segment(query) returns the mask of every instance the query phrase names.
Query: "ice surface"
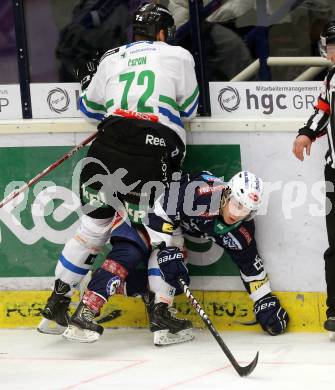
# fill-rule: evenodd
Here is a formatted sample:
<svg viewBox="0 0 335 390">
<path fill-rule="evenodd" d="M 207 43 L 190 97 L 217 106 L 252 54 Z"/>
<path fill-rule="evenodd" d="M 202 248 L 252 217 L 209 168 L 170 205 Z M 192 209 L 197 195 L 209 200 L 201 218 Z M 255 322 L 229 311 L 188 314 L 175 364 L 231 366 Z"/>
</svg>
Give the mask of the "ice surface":
<svg viewBox="0 0 335 390">
<path fill-rule="evenodd" d="M 152 335 L 148 330 L 138 329 L 108 329 L 96 344 L 81 344 L 67 341 L 58 336 L 44 335 L 32 330 L 0 330 L 0 389 L 47 390 L 51 389 L 64 390 L 76 389 L 121 390 L 205 389 L 248 390 L 329 389 L 335 385 L 335 342 L 330 342 L 327 333 L 290 333 L 275 337 L 260 333 L 236 332 L 225 332 L 220 334 L 240 364 L 247 364 L 253 359 L 258 349 L 260 353 L 259 363 L 254 372 L 247 378 L 240 378 L 232 367 L 213 337 L 207 330 L 196 330 L 196 338 L 192 342 L 164 347 L 155 347 L 152 342 Z"/>
</svg>

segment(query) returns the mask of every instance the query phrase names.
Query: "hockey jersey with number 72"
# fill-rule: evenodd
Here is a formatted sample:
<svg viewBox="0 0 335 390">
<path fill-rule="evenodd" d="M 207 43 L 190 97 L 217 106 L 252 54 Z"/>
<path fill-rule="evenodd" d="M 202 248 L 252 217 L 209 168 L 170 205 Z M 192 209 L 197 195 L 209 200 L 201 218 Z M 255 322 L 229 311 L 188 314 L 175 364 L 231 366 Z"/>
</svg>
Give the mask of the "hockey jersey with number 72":
<svg viewBox="0 0 335 390">
<path fill-rule="evenodd" d="M 97 71 L 88 87 L 82 94 L 80 100 L 80 109 L 88 117 L 100 120 L 121 110 L 126 110 L 158 116 L 158 121 L 175 131 L 185 144 L 184 120 L 190 119 L 196 115 L 199 97 L 199 92 L 194 67 L 194 59 L 188 51 L 178 46 L 174 46 L 158 41 L 139 41 L 106 52 L 101 59 Z"/>
</svg>

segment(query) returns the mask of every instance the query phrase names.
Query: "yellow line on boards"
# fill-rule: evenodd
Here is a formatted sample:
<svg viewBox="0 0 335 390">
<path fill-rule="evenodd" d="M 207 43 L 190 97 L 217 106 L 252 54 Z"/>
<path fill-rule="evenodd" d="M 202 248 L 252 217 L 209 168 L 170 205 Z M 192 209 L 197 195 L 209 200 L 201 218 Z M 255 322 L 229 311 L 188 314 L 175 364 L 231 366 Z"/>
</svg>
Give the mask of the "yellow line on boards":
<svg viewBox="0 0 335 390">
<path fill-rule="evenodd" d="M 218 330 L 251 331 L 261 331 L 259 325 L 249 325 L 254 321 L 253 308 L 253 303 L 246 292 L 232 291 L 222 291 L 218 292 L 210 291 L 194 291 L 194 295 L 202 306 Z M 49 291 L 0 291 L 0 328 L 17 328 L 21 327 L 28 328 L 36 327 L 41 319 L 40 313 L 50 293 Z M 318 332 L 323 331 L 323 323 L 326 319 L 325 312 L 325 305 L 326 297 L 325 293 L 309 292 L 276 292 L 275 295 L 279 298 L 282 305 L 287 311 L 290 317 L 289 331 L 296 332 Z M 148 322 L 144 304 L 140 298 L 129 298 L 117 295 L 112 297 L 109 303 L 105 306 L 101 315 L 104 327 L 148 327 Z M 179 317 L 191 319 L 195 327 L 203 327 L 203 323 L 198 315 L 190 305 L 184 295 L 180 295 L 175 299 Z M 72 301 L 78 302 L 78 293 Z"/>
</svg>

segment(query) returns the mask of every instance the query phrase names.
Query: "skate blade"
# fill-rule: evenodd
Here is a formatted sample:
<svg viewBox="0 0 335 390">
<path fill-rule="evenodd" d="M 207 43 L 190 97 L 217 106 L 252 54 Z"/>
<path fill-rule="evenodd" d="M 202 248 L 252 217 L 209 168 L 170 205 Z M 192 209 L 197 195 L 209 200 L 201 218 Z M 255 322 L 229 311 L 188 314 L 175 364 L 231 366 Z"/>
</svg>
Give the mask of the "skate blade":
<svg viewBox="0 0 335 390">
<path fill-rule="evenodd" d="M 45 318 L 43 318 L 40 322 L 37 328 L 37 331 L 43 334 L 58 335 L 62 335 L 65 330 L 67 328 L 58 324 L 54 321 L 49 320 Z"/>
<path fill-rule="evenodd" d="M 186 329 L 174 334 L 171 333 L 167 330 L 154 331 L 154 344 L 157 346 L 169 345 L 174 344 L 181 343 L 193 340 L 194 339 L 194 335 L 193 334 L 192 329 Z"/>
<path fill-rule="evenodd" d="M 335 343 L 335 332 L 329 332 L 329 337 L 330 341 L 334 341 Z"/>
<path fill-rule="evenodd" d="M 85 329 L 81 329 L 73 325 L 69 325 L 63 333 L 62 336 L 65 339 L 69 341 L 74 341 L 84 343 L 92 343 L 98 341 L 100 334 L 96 332 L 89 330 Z"/>
</svg>

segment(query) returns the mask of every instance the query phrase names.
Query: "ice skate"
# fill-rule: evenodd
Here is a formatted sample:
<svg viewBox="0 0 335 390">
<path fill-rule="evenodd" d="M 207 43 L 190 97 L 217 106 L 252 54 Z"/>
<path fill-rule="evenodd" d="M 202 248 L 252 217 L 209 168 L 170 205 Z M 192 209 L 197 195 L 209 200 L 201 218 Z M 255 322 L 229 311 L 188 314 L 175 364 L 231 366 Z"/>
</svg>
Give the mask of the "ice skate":
<svg viewBox="0 0 335 390">
<path fill-rule="evenodd" d="M 327 318 L 327 319 L 324 323 L 324 329 L 328 331 L 329 333 L 329 337 L 331 341 L 335 341 L 335 316 L 331 316 Z"/>
<path fill-rule="evenodd" d="M 86 305 L 82 301 L 71 318 L 69 325 L 64 332 L 62 336 L 66 339 L 70 341 L 75 341 L 85 343 L 89 343 L 96 342 L 103 333 L 104 329 L 101 325 L 98 324 L 93 321 L 96 313 L 92 310 Z"/>
<path fill-rule="evenodd" d="M 61 335 L 66 329 L 66 327 L 58 324 L 54 321 L 43 318 L 40 322 L 37 328 L 37 331 L 44 334 L 57 335 Z"/>
<path fill-rule="evenodd" d="M 332 317 L 328 317 L 326 321 L 324 322 L 324 326 L 325 330 L 332 332 L 335 332 L 335 316 L 330 316 Z"/>
<path fill-rule="evenodd" d="M 37 330 L 41 333 L 58 335 L 62 334 L 68 325 L 69 321 L 69 314 L 68 314 L 71 298 L 64 295 L 71 290 L 69 285 L 57 279 L 55 283 L 54 291 L 53 291 L 41 313 L 44 318 L 43 318 L 38 326 Z"/>
<path fill-rule="evenodd" d="M 169 308 L 167 304 L 162 302 L 155 304 L 154 299 L 155 297 L 153 293 L 149 293 L 146 297 L 142 297 L 147 309 L 150 326 L 150 331 L 154 333 L 154 344 L 158 346 L 180 343 L 192 340 L 194 337 L 192 329 L 192 322 L 184 319 L 179 319 L 175 317 L 176 311 L 174 308 Z"/>
</svg>

